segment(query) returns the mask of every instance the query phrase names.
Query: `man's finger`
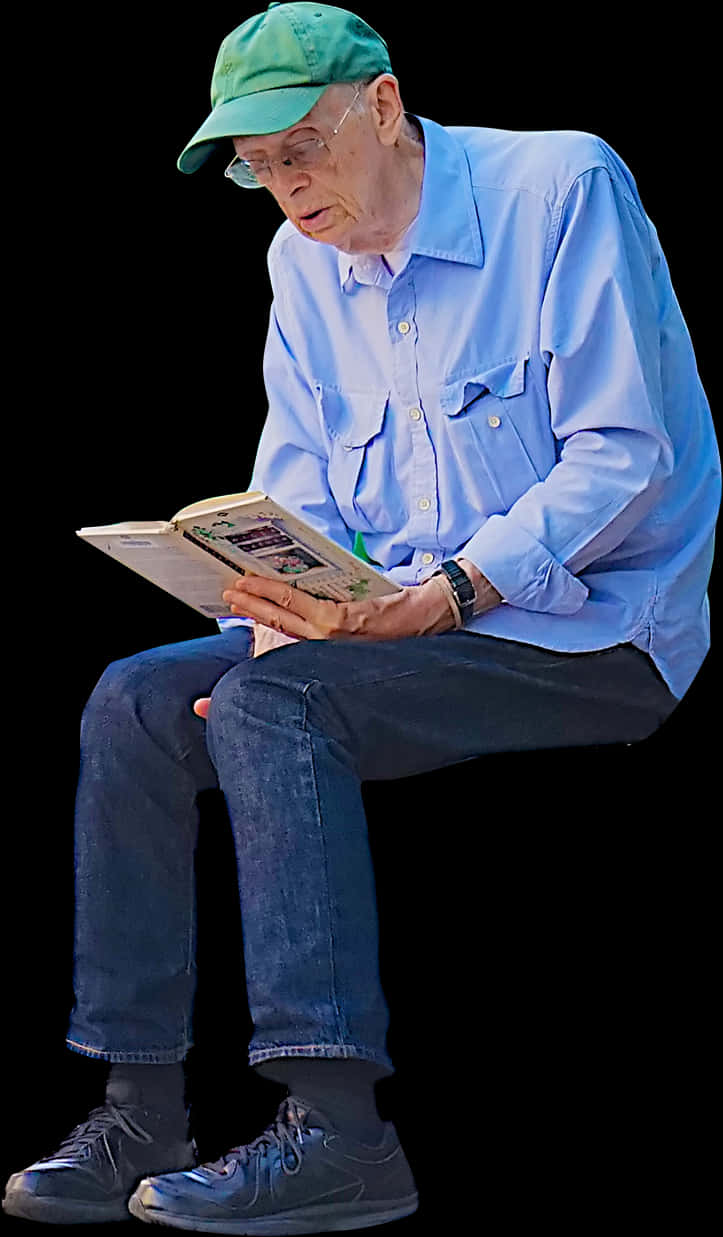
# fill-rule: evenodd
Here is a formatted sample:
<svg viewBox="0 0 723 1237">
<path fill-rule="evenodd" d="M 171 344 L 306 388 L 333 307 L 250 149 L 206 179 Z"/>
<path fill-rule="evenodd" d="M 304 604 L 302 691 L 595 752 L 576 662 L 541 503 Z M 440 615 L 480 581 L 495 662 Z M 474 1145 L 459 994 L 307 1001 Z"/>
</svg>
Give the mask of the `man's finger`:
<svg viewBox="0 0 723 1237">
<path fill-rule="evenodd" d="M 313 611 L 315 600 L 301 590 L 294 588 L 287 581 L 257 576 L 239 578 L 227 593 L 239 592 L 248 596 L 264 598 L 283 608 L 308 617 Z M 224 599 L 229 600 L 229 596 L 224 592 Z"/>
<path fill-rule="evenodd" d="M 223 592 L 223 598 L 231 607 L 233 613 L 251 617 L 264 625 L 298 638 L 311 639 L 323 637 L 329 607 L 334 607 L 336 603 L 323 602 L 295 589 L 284 583 L 264 580 L 260 583 L 259 592 L 244 591 L 240 586 Z M 268 597 L 261 594 L 260 588 L 269 593 Z"/>
<path fill-rule="evenodd" d="M 232 612 L 253 618 L 264 625 L 288 635 L 303 639 L 316 638 L 319 634 L 314 625 L 294 610 L 282 608 L 278 603 L 265 598 L 235 593 L 233 598 L 224 596 L 231 606 Z"/>
<path fill-rule="evenodd" d="M 196 699 L 192 709 L 196 715 L 206 720 L 209 710 L 211 701 L 210 697 Z"/>
</svg>

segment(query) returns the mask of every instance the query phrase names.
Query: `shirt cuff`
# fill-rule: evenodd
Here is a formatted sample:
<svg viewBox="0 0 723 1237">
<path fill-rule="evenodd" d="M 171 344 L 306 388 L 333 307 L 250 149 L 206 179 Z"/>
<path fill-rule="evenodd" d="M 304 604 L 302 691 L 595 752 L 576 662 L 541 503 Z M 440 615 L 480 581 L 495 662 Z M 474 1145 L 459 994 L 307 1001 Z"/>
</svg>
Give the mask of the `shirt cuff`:
<svg viewBox="0 0 723 1237">
<path fill-rule="evenodd" d="M 250 617 L 232 616 L 234 617 L 221 617 L 216 620 L 218 626 L 221 631 L 236 626 L 253 626 L 255 620 Z"/>
<path fill-rule="evenodd" d="M 484 525 L 458 552 L 475 564 L 508 604 L 525 610 L 570 616 L 579 611 L 589 595 L 589 590 L 582 582 L 563 567 L 550 553 L 548 549 L 522 528 L 501 515 L 492 515 Z"/>
</svg>

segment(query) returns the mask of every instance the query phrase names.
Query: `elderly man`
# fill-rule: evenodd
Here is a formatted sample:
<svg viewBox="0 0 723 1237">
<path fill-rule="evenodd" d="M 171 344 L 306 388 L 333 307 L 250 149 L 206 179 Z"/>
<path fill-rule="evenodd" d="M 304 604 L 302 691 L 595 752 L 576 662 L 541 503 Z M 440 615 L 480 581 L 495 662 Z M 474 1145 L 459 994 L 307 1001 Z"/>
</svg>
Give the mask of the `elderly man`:
<svg viewBox="0 0 723 1237">
<path fill-rule="evenodd" d="M 191 1230 L 258 1234 L 336 1231 L 385 1223 L 417 1208 L 416 1186 L 392 1124 L 379 1120 L 374 1082 L 394 1068 L 386 1047 L 387 1006 L 380 982 L 374 883 L 361 790 L 363 780 L 399 778 L 495 752 L 640 741 L 657 729 L 687 690 L 709 648 L 707 589 L 720 493 L 720 466 L 710 414 L 663 254 L 629 169 L 606 143 L 590 133 L 451 128 L 405 112 L 384 41 L 356 15 L 326 5 L 289 2 L 248 19 L 223 41 L 214 70 L 211 113 L 179 158 L 181 171 L 194 172 L 218 144 L 228 148 L 227 176 L 243 189 L 266 188 L 286 216 L 268 251 L 273 298 L 264 368 L 269 406 L 251 481 L 342 545 L 359 547 L 403 588 L 379 600 L 336 604 L 269 580 L 244 577 L 226 596 L 235 614 L 215 636 L 154 649 L 108 666 L 84 713 L 77 811 L 75 998 L 67 1041 L 73 1051 L 110 1064 L 105 1101 L 56 1151 L 10 1179 L 4 1205 L 9 1213 L 52 1222 L 135 1217 Z M 273 1123 L 254 1141 L 200 1166 L 188 1133 L 183 1080 L 195 988 L 193 862 L 199 792 L 213 786 L 224 792 L 236 845 L 252 1038 L 248 1064 L 289 1089 Z M 469 828 L 470 803 L 449 803 L 450 827 Z"/>
</svg>

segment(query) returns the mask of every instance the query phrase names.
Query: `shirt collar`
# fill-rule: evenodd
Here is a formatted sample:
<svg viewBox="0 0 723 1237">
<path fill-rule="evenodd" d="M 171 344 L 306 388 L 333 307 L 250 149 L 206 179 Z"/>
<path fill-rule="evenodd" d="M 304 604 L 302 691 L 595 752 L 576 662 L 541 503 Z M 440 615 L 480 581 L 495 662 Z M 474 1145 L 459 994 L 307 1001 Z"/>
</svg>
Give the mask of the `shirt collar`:
<svg viewBox="0 0 723 1237">
<path fill-rule="evenodd" d="M 478 267 L 484 266 L 484 245 L 472 186 L 470 169 L 464 149 L 458 140 L 443 127 L 432 121 L 414 116 L 423 129 L 425 142 L 425 164 L 419 213 L 404 238 L 403 246 L 412 253 L 439 259 L 459 262 Z M 349 291 L 351 274 L 360 283 L 381 282 L 379 277 L 370 278 L 369 254 L 354 255 L 338 251 L 339 276 L 342 290 Z"/>
</svg>

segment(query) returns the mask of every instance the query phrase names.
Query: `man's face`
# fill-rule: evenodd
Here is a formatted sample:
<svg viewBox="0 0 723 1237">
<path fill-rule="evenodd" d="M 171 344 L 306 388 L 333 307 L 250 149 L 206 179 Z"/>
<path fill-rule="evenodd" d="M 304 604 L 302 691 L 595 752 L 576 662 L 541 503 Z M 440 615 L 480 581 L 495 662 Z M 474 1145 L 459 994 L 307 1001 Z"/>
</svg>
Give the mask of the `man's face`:
<svg viewBox="0 0 723 1237">
<path fill-rule="evenodd" d="M 297 125 L 276 134 L 233 138 L 233 145 L 239 159 L 271 159 L 273 176 L 264 182 L 286 216 L 306 236 L 349 252 L 362 251 L 371 244 L 385 216 L 383 163 L 389 144 L 387 131 L 378 111 L 367 107 L 361 112 L 354 107 L 346 117 L 338 135 L 333 135 L 355 95 L 355 88 L 349 85 L 331 85 L 313 108 Z M 310 169 L 284 166 L 281 160 L 293 152 L 295 144 L 321 137 L 328 146 L 323 152 L 323 163 Z M 364 89 L 358 99 L 364 101 Z"/>
</svg>

